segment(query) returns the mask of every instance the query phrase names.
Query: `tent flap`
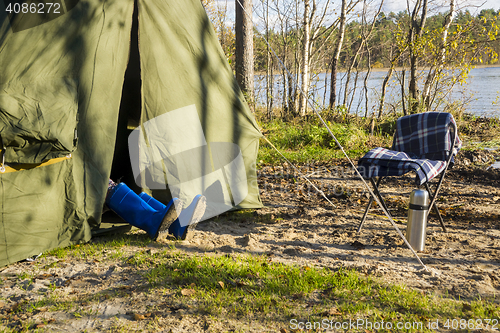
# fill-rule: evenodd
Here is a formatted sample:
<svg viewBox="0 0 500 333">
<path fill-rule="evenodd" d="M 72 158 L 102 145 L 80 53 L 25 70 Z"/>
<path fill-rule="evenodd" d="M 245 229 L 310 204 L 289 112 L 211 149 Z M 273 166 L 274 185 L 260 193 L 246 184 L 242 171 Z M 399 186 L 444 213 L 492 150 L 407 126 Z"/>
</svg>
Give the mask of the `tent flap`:
<svg viewBox="0 0 500 333">
<path fill-rule="evenodd" d="M 74 151 L 76 145 L 77 105 L 77 87 L 73 79 L 61 78 L 57 80 L 29 82 L 24 83 L 16 82 L 0 89 L 0 137 L 5 149 L 5 163 L 41 163 L 51 159 L 65 156 Z"/>
<path fill-rule="evenodd" d="M 203 192 L 207 197 L 207 204 L 223 202 L 230 207 L 247 208 L 258 208 L 262 207 L 257 185 L 255 165 L 261 133 L 237 83 L 212 26 L 199 0 L 179 0 L 159 1 L 139 0 L 139 46 L 141 66 L 143 105 L 141 123 L 154 155 L 160 156 L 166 166 L 176 164 L 178 169 L 184 162 L 192 174 L 179 183 L 179 177 L 165 166 L 161 174 L 153 173 L 148 177 L 161 180 L 176 179 L 176 184 L 169 184 L 169 189 L 164 191 L 179 196 L 187 205 L 195 195 Z M 231 164 L 232 158 L 226 161 L 229 172 L 223 173 L 225 165 L 218 165 L 214 159 L 235 147 L 236 151 L 232 152 L 233 159 L 240 155 L 239 163 Z M 169 194 L 158 190 L 152 193 L 160 198 L 170 198 Z M 229 192 L 239 193 L 238 200 L 228 200 Z M 205 159 L 210 159 L 213 167 L 204 169 Z M 170 141 L 176 143 L 175 152 L 169 145 Z M 220 191 L 212 191 L 216 184 L 220 184 Z M 151 188 L 146 181 L 142 187 Z M 229 166 L 237 164 L 238 170 Z M 228 179 L 226 175 L 232 175 L 234 179 Z M 208 212 L 204 218 L 212 216 Z M 237 182 L 239 188 L 233 188 Z"/>
</svg>

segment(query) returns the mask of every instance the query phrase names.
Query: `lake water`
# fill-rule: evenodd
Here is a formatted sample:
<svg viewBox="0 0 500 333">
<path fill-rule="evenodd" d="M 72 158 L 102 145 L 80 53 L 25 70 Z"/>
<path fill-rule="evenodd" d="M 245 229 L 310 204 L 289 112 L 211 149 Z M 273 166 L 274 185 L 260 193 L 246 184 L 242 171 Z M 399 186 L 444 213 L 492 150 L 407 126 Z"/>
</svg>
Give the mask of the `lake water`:
<svg viewBox="0 0 500 333">
<path fill-rule="evenodd" d="M 458 100 L 467 102 L 466 111 L 476 115 L 495 116 L 500 117 L 500 67 L 486 67 L 484 68 L 476 68 L 471 71 L 467 80 L 468 84 L 464 86 L 456 85 L 447 101 Z M 378 101 L 380 97 L 382 84 L 386 74 L 386 71 L 373 71 L 368 80 L 368 113 L 378 109 Z M 314 76 L 311 91 L 315 104 L 324 105 L 328 103 L 329 95 L 330 78 L 328 73 L 325 92 L 325 73 Z M 348 99 L 347 104 L 351 103 L 351 112 L 365 115 L 365 102 L 363 80 L 367 72 L 360 72 L 352 100 Z M 398 79 L 394 74 L 387 91 L 386 101 L 387 105 L 385 112 L 391 111 L 395 108 L 400 110 L 401 93 Z M 265 105 L 266 101 L 265 89 L 266 85 L 265 76 L 255 76 L 255 91 L 258 104 Z M 274 99 L 274 106 L 281 106 L 282 86 L 281 75 L 274 75 L 274 96 L 281 96 Z M 337 96 L 342 103 L 346 77 L 345 73 L 339 73 L 337 77 Z M 350 90 L 354 89 L 354 75 L 351 76 Z M 437 110 L 443 110 L 445 102 Z"/>
</svg>

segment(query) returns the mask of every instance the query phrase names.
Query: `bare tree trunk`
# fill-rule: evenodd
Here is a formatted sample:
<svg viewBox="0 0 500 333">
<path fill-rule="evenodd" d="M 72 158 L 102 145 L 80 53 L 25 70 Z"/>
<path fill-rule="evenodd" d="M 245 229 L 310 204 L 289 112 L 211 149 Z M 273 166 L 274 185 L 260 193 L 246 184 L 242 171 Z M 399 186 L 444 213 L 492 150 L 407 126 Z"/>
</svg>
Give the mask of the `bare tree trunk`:
<svg viewBox="0 0 500 333">
<path fill-rule="evenodd" d="M 402 73 L 401 90 L 402 101 L 402 105 L 403 113 L 406 117 L 407 113 L 407 112 L 405 100 L 405 78 L 406 70 L 403 66 Z"/>
<path fill-rule="evenodd" d="M 414 54 L 410 56 L 410 74 L 409 91 L 409 95 L 410 99 L 409 101 L 410 113 L 416 113 L 418 110 L 419 101 L 418 103 L 419 95 L 418 97 L 417 79 L 417 56 Z"/>
<path fill-rule="evenodd" d="M 289 111 L 293 117 L 297 116 L 298 106 L 298 99 L 299 89 L 298 84 L 299 74 L 300 62 L 298 54 L 298 44 L 293 50 L 293 68 L 292 72 L 295 77 L 292 81 L 291 77 L 288 78 L 288 88 L 289 98 L 288 103 L 289 107 Z M 295 0 L 295 31 L 299 31 L 300 29 L 298 13 L 299 13 L 298 4 L 299 0 Z"/>
<path fill-rule="evenodd" d="M 410 80 L 409 84 L 410 106 L 410 113 L 414 113 L 418 112 L 419 101 L 419 97 L 417 85 L 417 77 L 418 57 L 418 53 L 414 45 L 418 38 L 421 38 L 422 36 L 425 25 L 427 14 L 427 4 L 428 0 L 422 0 L 422 10 L 420 20 L 418 23 L 417 17 L 417 13 L 420 6 L 421 1 L 418 0 L 415 6 L 412 14 L 410 32 L 409 30 L 410 60 Z"/>
<path fill-rule="evenodd" d="M 326 105 L 326 99 L 328 83 L 328 64 L 326 64 L 325 69 L 325 76 L 324 87 L 323 102 L 322 104 L 324 108 Z"/>
<path fill-rule="evenodd" d="M 364 43 L 362 41 L 359 46 L 353 58 L 346 75 L 346 80 L 344 93 L 343 102 L 344 105 L 347 105 L 348 94 L 350 93 L 349 86 L 351 75 L 352 72 L 356 63 L 357 59 L 358 58 L 362 47 Z M 355 88 L 354 86 L 354 90 L 356 90 Z"/>
<path fill-rule="evenodd" d="M 435 70 L 430 69 L 428 73 L 422 94 L 423 100 L 427 110 L 429 110 L 431 105 L 430 90 L 436 76 L 442 71 L 446 58 L 446 49 L 449 29 L 454 18 L 456 10 L 456 0 L 450 0 L 450 11 L 446 17 L 443 26 L 443 30 L 441 39 L 441 43 L 439 53 L 439 57 L 437 65 Z"/>
<path fill-rule="evenodd" d="M 391 63 L 391 66 L 384 79 L 382 86 L 381 95 L 378 112 L 378 118 L 381 118 L 383 111 L 385 103 L 385 99 L 387 87 L 389 81 L 393 73 L 395 65 L 395 61 Z"/>
<path fill-rule="evenodd" d="M 382 116 L 385 105 L 385 98 L 386 94 L 387 86 L 391 77 L 393 73 L 397 62 L 401 56 L 406 50 L 408 46 L 403 49 L 398 50 L 396 54 L 392 59 L 391 61 L 391 65 L 385 77 L 382 85 L 380 101 L 378 111 L 378 119 Z M 392 48 L 391 50 L 391 57 L 392 55 Z"/>
<path fill-rule="evenodd" d="M 351 91 L 352 95 L 347 107 L 348 113 L 351 109 L 352 105 L 354 99 L 355 93 L 357 89 L 357 85 L 359 74 L 359 69 L 360 68 L 356 67 L 356 73 L 355 75 L 353 88 Z M 356 110 L 356 117 L 358 114 L 358 110 Z M 348 104 L 346 103 L 345 103 L 346 105 Z M 347 85 L 346 88 L 347 90 Z"/>
<path fill-rule="evenodd" d="M 283 66 L 282 70 L 283 90 L 282 105 L 284 114 L 288 114 L 290 112 L 289 105 L 289 100 L 290 96 L 287 92 L 288 88 L 287 87 L 287 83 L 291 78 L 288 77 L 286 69 Z M 284 41 L 283 50 L 283 63 L 286 67 L 287 63 L 287 51 L 288 51 L 286 38 L 284 34 L 283 37 L 283 43 Z"/>
<path fill-rule="evenodd" d="M 338 59 L 335 58 L 337 57 L 333 57 L 331 66 L 331 70 L 330 77 L 331 75 L 330 84 L 330 91 L 329 108 L 333 110 L 335 107 L 336 103 L 337 75 L 338 63 Z"/>
<path fill-rule="evenodd" d="M 340 21 L 339 24 L 340 24 L 339 28 L 338 39 L 335 49 L 333 58 L 331 64 L 331 80 L 330 95 L 329 108 L 332 109 L 335 107 L 336 101 L 336 94 L 337 74 L 338 62 L 342 48 L 343 43 L 345 34 L 346 18 L 346 4 L 347 0 L 342 0 Z"/>
<path fill-rule="evenodd" d="M 282 114 L 282 118 L 285 119 L 287 118 L 290 110 L 289 109 L 288 83 L 287 83 L 290 78 L 288 78 L 286 67 L 288 66 L 288 18 L 282 13 L 279 5 L 278 4 L 279 0 L 272 0 L 277 12 L 277 16 L 280 23 L 280 36 L 282 44 L 282 52 L 281 57 L 283 66 L 281 66 L 282 92 L 281 104 Z"/>
<path fill-rule="evenodd" d="M 305 116 L 307 111 L 308 94 L 309 90 L 309 84 L 310 80 L 309 73 L 310 38 L 311 28 L 311 16 L 310 0 L 304 0 L 303 29 L 304 33 L 302 45 L 302 55 L 301 78 L 301 92 L 299 100 L 299 113 L 301 116 Z"/>
<path fill-rule="evenodd" d="M 269 71 L 269 96 L 268 105 L 271 114 L 271 116 L 273 112 L 274 94 L 274 78 L 273 63 L 272 58 L 270 58 L 269 65 L 270 70 Z"/>
<path fill-rule="evenodd" d="M 365 106 L 365 119 L 368 115 L 368 86 L 367 82 L 369 77 L 371 73 L 371 53 L 369 43 L 369 39 L 375 27 L 378 18 L 380 13 L 381 13 L 384 2 L 384 0 L 380 1 L 379 7 L 373 18 L 370 29 L 367 34 L 364 26 L 367 26 L 367 19 L 366 21 L 367 13 L 367 1 L 365 0 L 363 2 L 363 12 L 362 21 L 363 25 L 362 32 L 362 36 L 366 50 L 367 58 L 367 72 L 364 81 Z M 373 114 L 372 117 L 373 120 Z"/>
<path fill-rule="evenodd" d="M 372 68 L 371 67 L 371 54 L 370 49 L 368 43 L 366 43 L 367 57 L 367 63 L 368 67 L 367 72 L 364 79 L 364 83 L 365 103 L 365 113 L 364 117 L 367 118 L 368 114 L 368 107 L 369 103 L 368 92 L 368 79 L 371 73 Z"/>
<path fill-rule="evenodd" d="M 269 44 L 270 43 L 269 36 L 269 0 L 266 0 L 266 15 L 265 22 L 267 46 L 266 72 L 266 105 L 268 117 L 270 119 L 272 119 L 272 115 L 273 93 L 273 81 L 271 63 L 272 65 L 271 58 L 271 52 Z"/>
<path fill-rule="evenodd" d="M 244 93 L 250 104 L 253 104 L 254 94 L 254 72 L 253 49 L 253 25 L 251 17 L 252 15 L 252 0 L 238 0 L 236 3 L 236 12 L 235 35 L 236 43 L 235 58 L 235 69 L 237 82 Z"/>
</svg>

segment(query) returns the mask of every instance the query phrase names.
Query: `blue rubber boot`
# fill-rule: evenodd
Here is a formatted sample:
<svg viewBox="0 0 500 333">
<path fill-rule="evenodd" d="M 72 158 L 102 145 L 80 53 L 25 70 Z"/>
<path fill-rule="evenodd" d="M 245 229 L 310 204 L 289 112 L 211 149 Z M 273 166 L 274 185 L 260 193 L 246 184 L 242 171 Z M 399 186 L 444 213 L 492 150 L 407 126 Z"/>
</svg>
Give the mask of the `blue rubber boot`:
<svg viewBox="0 0 500 333">
<path fill-rule="evenodd" d="M 141 192 L 138 196 L 153 208 L 157 210 L 161 210 L 166 208 L 166 206 L 161 202 L 150 196 L 146 193 L 145 192 Z"/>
<path fill-rule="evenodd" d="M 197 195 L 193 200 L 191 204 L 179 214 L 179 218 L 174 221 L 170 226 L 168 231 L 176 238 L 183 240 L 192 238 L 195 229 L 198 223 L 202 218 L 206 208 L 206 198 L 201 195 Z M 161 209 L 165 207 L 162 203 L 143 192 L 139 196 L 155 209 Z"/>
<path fill-rule="evenodd" d="M 120 183 L 110 192 L 106 200 L 107 206 L 130 224 L 147 232 L 147 233 L 152 240 L 156 240 L 160 237 L 166 236 L 169 227 L 178 217 L 177 211 L 181 209 L 182 204 L 179 199 L 175 198 L 169 202 L 167 206 L 163 205 L 162 209 L 155 209 L 143 200 L 124 183 Z"/>
</svg>

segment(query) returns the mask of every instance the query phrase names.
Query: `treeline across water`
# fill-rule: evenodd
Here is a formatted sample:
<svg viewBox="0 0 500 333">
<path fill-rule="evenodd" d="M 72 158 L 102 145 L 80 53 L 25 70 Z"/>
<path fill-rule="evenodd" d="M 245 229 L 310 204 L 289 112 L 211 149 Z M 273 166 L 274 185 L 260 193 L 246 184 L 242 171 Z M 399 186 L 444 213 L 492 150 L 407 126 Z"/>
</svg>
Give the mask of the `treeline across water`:
<svg viewBox="0 0 500 333">
<path fill-rule="evenodd" d="M 467 99 L 458 99 L 452 93 L 459 86 L 465 87 L 471 69 L 477 65 L 492 65 L 497 63 L 500 50 L 500 42 L 498 38 L 500 18 L 499 11 L 494 9 L 483 9 L 473 13 L 459 8 L 456 0 L 446 0 L 439 8 L 434 1 L 418 0 L 408 2 L 407 10 L 397 13 L 382 11 L 384 0 L 341 0 L 337 1 L 293 0 L 254 0 L 254 38 L 254 69 L 263 79 L 257 85 L 265 101 L 260 97 L 255 101 L 253 94 L 247 96 L 250 102 L 263 103 L 269 118 L 277 116 L 275 108 L 285 117 L 303 116 L 311 112 L 312 101 L 321 101 L 320 106 L 335 111 L 351 113 L 353 107 L 364 116 L 375 115 L 379 117 L 388 112 L 411 113 L 444 108 L 444 104 L 454 108 L 467 108 Z M 206 4 L 228 61 L 234 65 L 234 33 L 221 11 L 210 11 Z M 384 76 L 377 87 L 370 87 L 368 83 L 375 69 L 386 68 Z M 319 92 L 315 78 L 321 72 L 324 89 Z M 396 100 L 386 98 L 388 94 L 394 95 L 398 91 Z M 337 79 L 342 71 L 342 81 Z"/>
<path fill-rule="evenodd" d="M 346 27 L 342 49 L 339 56 L 338 71 L 348 71 L 353 64 L 356 69 L 365 70 L 369 68 L 387 68 L 391 67 L 394 56 L 401 48 L 405 48 L 405 40 L 407 36 L 405 32 L 411 24 L 409 14 L 405 11 L 397 13 L 388 13 L 380 12 L 373 22 L 368 22 L 361 20 L 356 20 L 346 23 Z M 472 65 L 481 65 L 496 64 L 500 50 L 500 40 L 496 38 L 500 23 L 500 10 L 484 9 L 475 15 L 468 11 L 459 11 L 454 15 L 454 19 L 449 28 L 449 43 L 452 48 L 458 48 L 458 43 L 466 41 L 484 45 L 485 47 L 475 48 L 465 44 L 464 61 Z M 256 30 L 254 39 L 255 69 L 259 74 L 267 71 L 267 44 L 262 37 L 266 37 L 271 46 L 281 59 L 294 59 L 287 64 L 291 72 L 297 72 L 299 68 L 298 64 L 300 60 L 296 55 L 296 50 L 301 44 L 301 32 L 300 27 L 292 27 L 286 31 L 281 31 L 272 26 L 264 35 Z M 312 46 L 312 50 L 319 49 L 311 63 L 312 72 L 320 72 L 325 73 L 331 69 L 331 63 L 337 38 L 318 38 Z M 449 12 L 441 12 L 426 18 L 424 32 L 419 43 L 423 50 L 432 51 L 441 36 L 444 22 Z M 271 65 L 274 72 L 281 71 L 281 67 L 277 59 L 271 59 Z M 408 67 L 403 56 L 396 60 L 396 67 Z M 427 62 L 425 51 L 421 53 L 421 66 L 425 66 Z M 327 35 L 326 27 L 321 27 L 319 34 Z M 371 30 L 372 23 L 374 29 L 368 36 L 367 31 Z"/>
</svg>

